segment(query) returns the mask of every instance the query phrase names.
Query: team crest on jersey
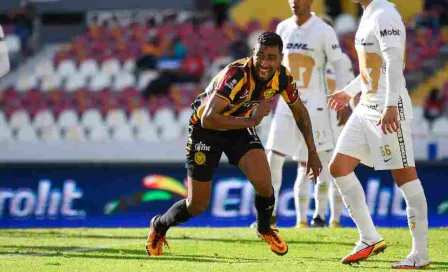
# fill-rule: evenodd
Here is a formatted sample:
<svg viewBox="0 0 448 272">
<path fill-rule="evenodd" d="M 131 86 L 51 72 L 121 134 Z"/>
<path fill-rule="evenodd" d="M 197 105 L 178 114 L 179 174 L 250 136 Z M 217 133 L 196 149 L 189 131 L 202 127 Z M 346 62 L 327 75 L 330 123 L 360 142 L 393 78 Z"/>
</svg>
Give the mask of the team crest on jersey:
<svg viewBox="0 0 448 272">
<path fill-rule="evenodd" d="M 273 89 L 269 89 L 264 92 L 264 96 L 266 99 L 271 97 L 275 95 L 277 91 L 278 90 Z"/>
<path fill-rule="evenodd" d="M 206 155 L 202 152 L 196 152 L 194 158 L 196 164 L 199 165 L 203 165 L 206 161 Z"/>
</svg>

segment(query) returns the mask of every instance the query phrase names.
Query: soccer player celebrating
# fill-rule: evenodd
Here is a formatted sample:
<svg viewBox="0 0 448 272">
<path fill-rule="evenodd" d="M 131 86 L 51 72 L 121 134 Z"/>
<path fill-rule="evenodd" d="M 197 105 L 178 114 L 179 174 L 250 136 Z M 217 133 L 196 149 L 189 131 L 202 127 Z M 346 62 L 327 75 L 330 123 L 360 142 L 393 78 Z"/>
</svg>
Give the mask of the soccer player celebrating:
<svg viewBox="0 0 448 272">
<path fill-rule="evenodd" d="M 427 204 L 423 188 L 416 173 L 411 134 L 412 103 L 406 87 L 403 73 L 406 36 L 406 30 L 402 19 L 395 5 L 385 0 L 359 0 L 364 12 L 356 35 L 355 44 L 359 60 L 360 75 L 343 89 L 329 96 L 329 106 L 337 110 L 345 107 L 351 97 L 362 91 L 360 102 L 341 133 L 329 169 L 343 198 L 345 204 L 359 231 L 360 239 L 351 254 L 342 259 L 343 263 L 348 264 L 364 260 L 384 250 L 387 246 L 373 224 L 366 202 L 363 188 L 353 171 L 360 162 L 379 170 L 390 170 L 406 201 L 408 221 L 413 243 L 412 252 L 403 260 L 394 264 L 392 268 L 407 269 L 428 267 L 430 261 L 427 248 L 428 223 L 427 218 Z"/>
<path fill-rule="evenodd" d="M 188 197 L 176 203 L 163 215 L 154 217 L 151 221 L 146 247 L 148 254 L 154 256 L 162 255 L 163 246 L 166 241 L 165 236 L 168 229 L 186 221 L 206 210 L 210 199 L 212 176 L 223 152 L 227 155 L 230 163 L 239 167 L 255 188 L 255 205 L 257 212 L 257 234 L 269 244 L 271 250 L 278 255 L 285 255 L 288 251 L 287 243 L 278 235 L 278 230 L 270 227 L 269 223 L 275 204 L 275 199 L 271 182 L 271 174 L 265 153 L 255 128 L 270 111 L 269 101 L 279 93 L 289 106 L 296 121 L 297 126 L 303 134 L 309 151 L 307 167 L 312 178 L 316 179 L 322 168 L 321 164 L 316 152 L 309 115 L 300 99 L 292 76 L 281 63 L 283 56 L 283 43 L 280 36 L 272 32 L 265 32 L 259 36 L 252 57 L 236 61 L 230 64 L 215 77 L 206 89 L 192 104 L 193 112 L 190 122 L 190 132 L 187 145 Z"/>
<path fill-rule="evenodd" d="M 313 133 L 317 148 L 318 155 L 324 166 L 321 174 L 318 179 L 315 193 L 317 210 L 311 226 L 323 227 L 328 199 L 328 186 L 333 182 L 327 168 L 334 145 L 333 133 L 331 123 L 330 111 L 327 106 L 326 64 L 331 62 L 336 74 L 336 83 L 339 90 L 346 84 L 344 77 L 343 57 L 335 31 L 320 18 L 311 13 L 312 0 L 288 0 L 294 16 L 281 22 L 277 27 L 277 32 L 282 38 L 285 43 L 284 49 L 285 55 L 283 62 L 295 79 L 302 99 L 309 113 L 313 126 Z M 266 145 L 268 161 L 271 169 L 271 177 L 276 196 L 278 196 L 282 181 L 282 170 L 286 155 L 292 156 L 298 163 L 297 177 L 294 186 L 294 196 L 297 218 L 297 227 L 308 227 L 307 214 L 309 202 L 310 181 L 306 173 L 307 149 L 302 136 L 294 125 L 294 119 L 285 102 L 279 100 Z M 347 107 L 340 112 L 345 114 L 345 122 L 350 112 Z"/>
<path fill-rule="evenodd" d="M 0 24 L 0 78 L 7 74 L 8 73 L 10 69 L 10 65 L 6 43 L 3 39 L 4 39 L 4 34 L 3 29 Z"/>
</svg>

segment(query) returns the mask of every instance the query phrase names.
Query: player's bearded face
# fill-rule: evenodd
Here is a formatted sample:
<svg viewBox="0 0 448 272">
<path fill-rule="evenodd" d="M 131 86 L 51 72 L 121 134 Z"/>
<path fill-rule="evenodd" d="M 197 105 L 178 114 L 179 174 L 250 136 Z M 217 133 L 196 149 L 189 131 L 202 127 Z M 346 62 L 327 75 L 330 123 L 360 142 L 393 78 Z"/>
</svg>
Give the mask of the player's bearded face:
<svg viewBox="0 0 448 272">
<path fill-rule="evenodd" d="M 294 15 L 299 16 L 304 16 L 309 14 L 311 10 L 312 0 L 289 0 L 289 4 L 292 11 Z"/>
<path fill-rule="evenodd" d="M 254 70 L 256 75 L 258 79 L 263 81 L 268 80 L 272 77 L 281 64 L 282 56 L 277 46 L 256 45 L 254 52 Z"/>
</svg>

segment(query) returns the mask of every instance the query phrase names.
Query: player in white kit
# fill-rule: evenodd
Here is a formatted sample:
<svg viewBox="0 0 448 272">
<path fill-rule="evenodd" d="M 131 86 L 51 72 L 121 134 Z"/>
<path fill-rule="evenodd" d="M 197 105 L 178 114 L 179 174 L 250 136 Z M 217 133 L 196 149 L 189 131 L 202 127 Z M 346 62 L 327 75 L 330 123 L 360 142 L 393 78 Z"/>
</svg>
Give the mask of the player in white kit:
<svg viewBox="0 0 448 272">
<path fill-rule="evenodd" d="M 406 41 L 406 30 L 402 19 L 395 5 L 385 0 L 356 0 L 365 9 L 356 35 L 355 44 L 359 60 L 360 75 L 343 89 L 329 96 L 329 106 L 337 110 L 346 106 L 350 98 L 362 91 L 360 102 L 344 128 L 338 140 L 330 166 L 330 171 L 343 198 L 344 203 L 357 226 L 360 238 L 352 253 L 342 259 L 343 263 L 349 264 L 364 260 L 383 251 L 387 246 L 374 225 L 366 203 L 363 188 L 353 171 L 360 162 L 379 170 L 390 170 L 397 185 L 401 190 L 407 205 L 407 216 L 413 244 L 411 252 L 403 261 L 393 264 L 392 268 L 403 269 L 425 268 L 430 262 L 427 247 L 428 224 L 427 217 L 427 204 L 423 188 L 416 173 L 412 143 L 411 132 L 412 104 L 407 90 L 403 73 Z"/>
<path fill-rule="evenodd" d="M 328 184 L 332 182 L 332 178 L 326 168 L 331 157 L 331 152 L 334 148 L 334 141 L 330 115 L 330 111 L 327 106 L 326 64 L 330 63 L 335 68 L 338 87 L 345 86 L 344 78 L 343 57 L 335 31 L 320 18 L 310 13 L 312 0 L 288 0 L 294 15 L 278 24 L 276 32 L 281 36 L 284 43 L 284 53 L 283 64 L 288 68 L 295 79 L 302 100 L 307 108 L 312 122 L 314 138 L 318 154 L 323 166 L 323 170 L 317 181 L 318 198 L 322 202 L 318 209 L 322 215 L 325 216 L 328 191 Z M 308 156 L 308 151 L 300 131 L 293 126 L 294 120 L 293 116 L 288 112 L 286 104 L 279 100 L 266 145 L 267 155 L 271 171 L 272 183 L 276 195 L 278 196 L 282 180 L 282 170 L 286 155 L 290 156 L 299 161 L 297 176 L 294 187 L 294 195 L 297 217 L 297 227 L 307 227 L 307 214 L 309 203 L 310 180 L 306 172 L 306 163 Z M 319 217 L 320 221 L 323 227 L 323 219 Z"/>
<path fill-rule="evenodd" d="M 10 65 L 6 43 L 4 40 L 4 34 L 3 29 L 0 24 L 0 78 L 7 74 L 8 73 L 10 69 Z"/>
</svg>

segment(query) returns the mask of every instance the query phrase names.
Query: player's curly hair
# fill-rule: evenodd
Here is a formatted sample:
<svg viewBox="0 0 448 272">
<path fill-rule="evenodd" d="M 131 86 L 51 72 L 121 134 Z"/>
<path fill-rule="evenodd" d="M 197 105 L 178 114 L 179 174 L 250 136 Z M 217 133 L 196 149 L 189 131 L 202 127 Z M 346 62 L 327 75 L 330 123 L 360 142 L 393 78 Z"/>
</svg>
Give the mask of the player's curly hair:
<svg viewBox="0 0 448 272">
<path fill-rule="evenodd" d="M 257 42 L 259 45 L 272 46 L 276 46 L 280 49 L 279 50 L 281 54 L 283 50 L 283 42 L 281 38 L 277 33 L 269 31 L 266 31 L 258 36 Z"/>
</svg>

